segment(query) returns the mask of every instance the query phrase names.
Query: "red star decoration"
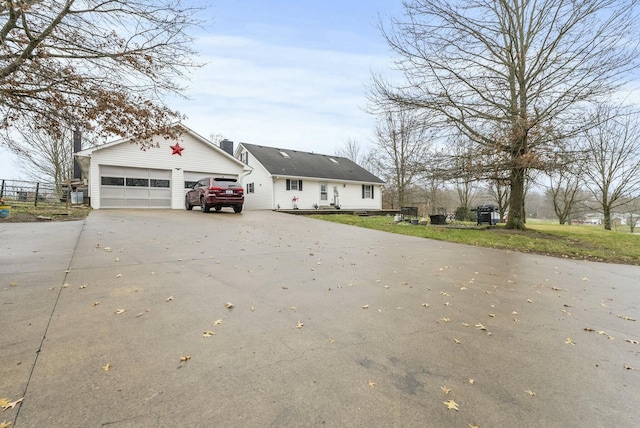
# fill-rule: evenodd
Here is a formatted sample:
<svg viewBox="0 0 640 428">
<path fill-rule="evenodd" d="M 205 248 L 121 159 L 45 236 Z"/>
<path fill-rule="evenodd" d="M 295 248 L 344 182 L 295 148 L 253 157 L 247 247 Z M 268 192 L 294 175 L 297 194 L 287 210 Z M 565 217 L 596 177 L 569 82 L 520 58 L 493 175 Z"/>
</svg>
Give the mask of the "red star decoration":
<svg viewBox="0 0 640 428">
<path fill-rule="evenodd" d="M 176 143 L 176 145 L 170 147 L 172 150 L 172 155 L 177 154 L 180 156 L 182 156 L 181 152 L 185 149 L 178 144 L 180 143 Z"/>
</svg>

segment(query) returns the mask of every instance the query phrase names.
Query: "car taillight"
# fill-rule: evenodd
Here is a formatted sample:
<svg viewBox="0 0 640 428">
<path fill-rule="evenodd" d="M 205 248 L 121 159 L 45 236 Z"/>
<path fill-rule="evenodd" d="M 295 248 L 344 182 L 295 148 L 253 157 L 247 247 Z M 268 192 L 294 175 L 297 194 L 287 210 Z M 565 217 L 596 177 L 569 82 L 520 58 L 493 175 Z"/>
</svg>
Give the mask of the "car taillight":
<svg viewBox="0 0 640 428">
<path fill-rule="evenodd" d="M 222 190 L 222 188 L 218 187 L 210 187 L 209 190 L 211 192 L 218 192 Z"/>
</svg>

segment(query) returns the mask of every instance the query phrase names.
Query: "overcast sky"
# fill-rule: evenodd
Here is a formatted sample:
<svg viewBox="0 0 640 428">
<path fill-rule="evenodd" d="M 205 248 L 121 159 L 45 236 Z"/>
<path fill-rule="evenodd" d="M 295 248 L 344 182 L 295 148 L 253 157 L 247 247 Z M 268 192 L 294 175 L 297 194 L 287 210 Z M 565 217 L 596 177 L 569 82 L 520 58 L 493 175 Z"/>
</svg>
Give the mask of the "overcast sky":
<svg viewBox="0 0 640 428">
<path fill-rule="evenodd" d="M 372 71 L 385 71 L 391 65 L 390 52 L 377 27 L 379 16 L 387 20 L 402 13 L 402 0 L 325 0 L 321 1 L 299 0 L 214 0 L 201 3 L 210 5 L 203 16 L 206 27 L 198 32 L 196 47 L 206 65 L 192 73 L 186 100 L 170 99 L 171 107 L 179 110 L 189 118 L 182 122 L 207 139 L 213 132 L 234 141 L 330 154 L 351 138 L 367 145 L 371 138 L 375 119 L 361 109 L 366 106 L 365 91 Z M 0 148 L 0 178 L 23 178 L 11 154 Z"/>
</svg>

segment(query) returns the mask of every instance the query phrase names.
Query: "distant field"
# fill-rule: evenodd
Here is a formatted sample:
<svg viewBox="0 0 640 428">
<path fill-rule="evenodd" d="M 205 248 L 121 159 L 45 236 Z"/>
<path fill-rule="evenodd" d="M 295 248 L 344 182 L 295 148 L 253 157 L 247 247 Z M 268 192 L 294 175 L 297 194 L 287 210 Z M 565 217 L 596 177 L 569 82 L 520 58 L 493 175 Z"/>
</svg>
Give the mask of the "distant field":
<svg viewBox="0 0 640 428">
<path fill-rule="evenodd" d="M 339 214 L 340 215 L 312 215 L 313 218 L 395 233 L 478 246 L 541 254 L 558 257 L 614 263 L 640 265 L 640 234 L 630 234 L 627 227 L 614 231 L 605 231 L 602 226 L 588 225 L 561 225 L 548 222 L 527 222 L 528 231 L 507 230 L 501 225 L 490 227 L 477 227 L 472 223 L 442 226 L 428 225 L 415 225 L 405 222 L 395 223 L 391 217 L 363 217 Z"/>
</svg>

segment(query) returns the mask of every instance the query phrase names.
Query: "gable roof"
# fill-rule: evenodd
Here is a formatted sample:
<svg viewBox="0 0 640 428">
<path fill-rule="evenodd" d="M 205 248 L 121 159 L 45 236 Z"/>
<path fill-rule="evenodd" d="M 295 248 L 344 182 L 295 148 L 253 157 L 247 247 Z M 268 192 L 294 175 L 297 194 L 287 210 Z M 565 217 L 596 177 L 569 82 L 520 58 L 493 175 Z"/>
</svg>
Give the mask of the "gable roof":
<svg viewBox="0 0 640 428">
<path fill-rule="evenodd" d="M 244 143 L 240 143 L 270 174 L 297 177 L 328 179 L 382 184 L 385 182 L 352 161 L 343 157 L 312 153 L 288 149 L 284 149 Z"/>
<path fill-rule="evenodd" d="M 224 150 L 214 143 L 203 137 L 185 125 L 180 122 L 176 122 L 170 126 L 181 129 L 181 133 L 185 133 L 190 135 L 198 141 L 216 151 L 221 155 L 236 163 L 241 164 L 246 168 L 246 165 L 232 155 Z M 86 157 L 90 157 L 93 152 L 105 149 L 125 143 L 131 144 L 136 142 L 135 138 L 130 137 L 126 137 L 85 149 L 81 150 L 74 155 L 79 158 Z M 171 143 L 175 140 L 166 140 Z"/>
</svg>

